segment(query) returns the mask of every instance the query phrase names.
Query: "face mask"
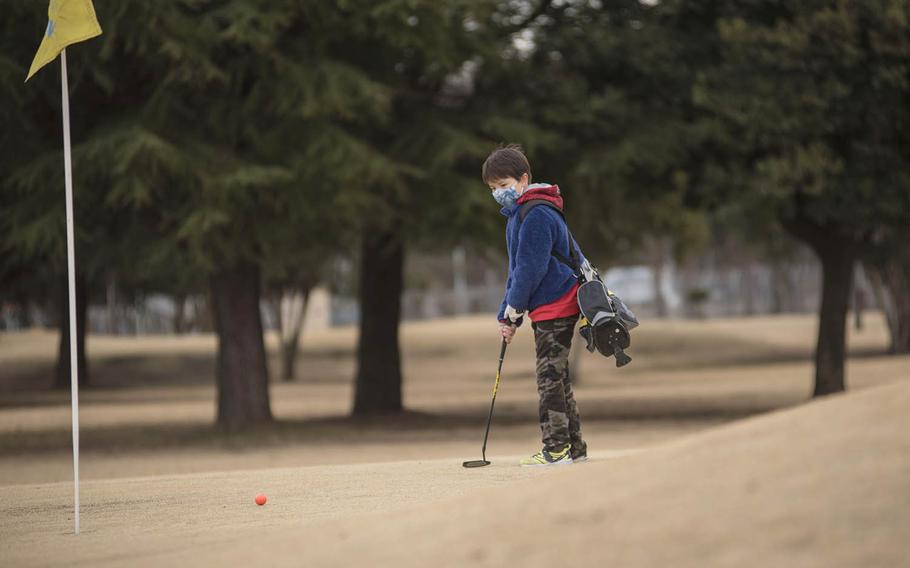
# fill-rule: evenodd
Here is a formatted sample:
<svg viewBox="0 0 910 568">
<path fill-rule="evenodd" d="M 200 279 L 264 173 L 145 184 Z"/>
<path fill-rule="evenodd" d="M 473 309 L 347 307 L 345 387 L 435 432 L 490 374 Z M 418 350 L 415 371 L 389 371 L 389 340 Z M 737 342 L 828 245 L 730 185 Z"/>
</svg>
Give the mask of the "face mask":
<svg viewBox="0 0 910 568">
<path fill-rule="evenodd" d="M 515 203 L 519 196 L 519 195 L 514 186 L 497 189 L 492 192 L 493 197 L 502 207 L 510 207 Z"/>
</svg>

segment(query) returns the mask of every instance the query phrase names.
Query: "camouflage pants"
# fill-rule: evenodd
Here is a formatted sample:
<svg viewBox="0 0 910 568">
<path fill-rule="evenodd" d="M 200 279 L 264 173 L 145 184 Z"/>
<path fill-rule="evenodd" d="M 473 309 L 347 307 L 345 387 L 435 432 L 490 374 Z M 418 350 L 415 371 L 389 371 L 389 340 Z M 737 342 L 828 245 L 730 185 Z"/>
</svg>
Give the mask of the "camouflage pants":
<svg viewBox="0 0 910 568">
<path fill-rule="evenodd" d="M 568 358 L 578 316 L 569 317 L 532 323 L 535 336 L 536 350 L 536 369 L 539 399 L 539 417 L 544 447 L 550 450 L 561 450 L 568 442 L 573 445 L 572 454 L 584 453 L 587 447 L 581 437 L 580 420 L 569 376 Z"/>
</svg>

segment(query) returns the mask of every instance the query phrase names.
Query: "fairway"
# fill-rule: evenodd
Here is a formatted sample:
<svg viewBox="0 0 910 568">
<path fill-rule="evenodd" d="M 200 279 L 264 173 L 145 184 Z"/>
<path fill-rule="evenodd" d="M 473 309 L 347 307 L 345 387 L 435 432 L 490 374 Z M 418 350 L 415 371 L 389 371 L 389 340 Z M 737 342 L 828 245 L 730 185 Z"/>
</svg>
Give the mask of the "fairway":
<svg viewBox="0 0 910 568">
<path fill-rule="evenodd" d="M 299 380 L 272 384 L 277 423 L 236 437 L 212 430 L 214 390 L 205 374 L 213 343 L 204 337 L 186 340 L 89 338 L 99 387 L 83 392 L 82 535 L 73 537 L 67 396 L 50 392 L 27 392 L 18 387 L 49 369 L 54 336 L 34 332 L 0 337 L 6 384 L 0 418 L 0 529 L 3 556 L 14 566 L 72 565 L 219 565 L 229 560 L 274 565 L 342 565 L 373 563 L 392 565 L 501 565 L 515 559 L 532 566 L 556 560 L 526 538 L 535 531 L 557 531 L 582 562 L 600 564 L 581 540 L 606 543 L 598 555 L 630 567 L 678 559 L 680 567 L 753 554 L 771 555 L 784 542 L 810 566 L 857 565 L 825 563 L 819 554 L 847 524 L 874 514 L 876 523 L 864 525 L 872 547 L 847 539 L 836 558 L 882 561 L 895 549 L 887 545 L 909 517 L 890 504 L 908 500 L 907 438 L 895 435 L 910 428 L 907 416 L 909 359 L 879 355 L 886 338 L 881 320 L 872 317 L 863 333 L 852 336 L 848 383 L 854 393 L 805 405 L 811 385 L 811 316 L 704 321 L 666 321 L 642 328 L 634 364 L 617 371 L 608 360 L 586 355 L 577 394 L 591 461 L 553 470 L 517 467 L 517 459 L 535 449 L 538 438 L 530 340 L 525 329 L 507 355 L 488 452 L 493 465 L 478 471 L 461 468 L 461 460 L 478 458 L 497 354 L 489 318 L 476 317 L 406 324 L 403 329 L 408 415 L 357 421 L 343 419 L 349 406 L 353 330 L 337 329 L 306 336 Z M 551 514 L 540 514 L 538 504 L 558 486 L 569 492 L 568 502 Z M 827 467 L 836 472 L 833 486 L 806 486 Z M 657 534 L 674 535 L 655 555 L 644 543 Z M 761 538 L 725 538 L 732 523 Z M 747 514 L 753 499 L 764 502 L 760 515 Z M 265 507 L 252 502 L 258 492 L 269 496 Z M 697 538 L 685 526 L 703 522 Z"/>
</svg>

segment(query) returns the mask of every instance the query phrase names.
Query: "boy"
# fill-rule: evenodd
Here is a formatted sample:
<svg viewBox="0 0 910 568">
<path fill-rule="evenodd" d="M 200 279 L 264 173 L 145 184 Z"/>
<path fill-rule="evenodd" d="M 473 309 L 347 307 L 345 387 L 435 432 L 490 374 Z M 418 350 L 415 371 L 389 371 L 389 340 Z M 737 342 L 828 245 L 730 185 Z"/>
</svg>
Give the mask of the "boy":
<svg viewBox="0 0 910 568">
<path fill-rule="evenodd" d="M 570 238 L 567 227 L 559 212 L 544 204 L 533 206 L 522 221 L 520 214 L 522 204 L 532 200 L 545 200 L 562 211 L 563 202 L 558 186 L 543 183 L 531 184 L 531 170 L 527 159 L 518 146 L 511 145 L 492 151 L 482 166 L 482 178 L 491 190 L 494 199 L 502 206 L 501 213 L 507 217 L 506 234 L 509 269 L 506 291 L 498 316 L 501 338 L 510 343 L 526 312 L 531 320 L 535 338 L 537 362 L 536 366 L 539 400 L 539 417 L 543 441 L 543 450 L 521 461 L 522 466 L 540 466 L 566 464 L 587 459 L 586 445 L 581 436 L 580 421 L 568 373 L 568 358 L 572 338 L 579 313 L 576 297 L 578 282 L 572 270 L 553 256 L 553 252 L 569 257 Z"/>
</svg>

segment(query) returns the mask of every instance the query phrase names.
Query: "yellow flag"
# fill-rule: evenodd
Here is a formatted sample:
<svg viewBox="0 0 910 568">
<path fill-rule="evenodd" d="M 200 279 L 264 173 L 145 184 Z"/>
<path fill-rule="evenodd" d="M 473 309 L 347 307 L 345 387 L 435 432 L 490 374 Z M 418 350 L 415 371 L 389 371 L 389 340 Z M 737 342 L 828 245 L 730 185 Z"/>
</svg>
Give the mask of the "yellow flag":
<svg viewBox="0 0 910 568">
<path fill-rule="evenodd" d="M 97 19 L 93 5 L 91 0 L 50 0 L 48 11 L 48 25 L 44 36 L 32 63 L 26 81 L 32 77 L 40 68 L 54 60 L 59 55 L 61 51 L 69 45 L 101 35 L 102 31 Z"/>
</svg>

